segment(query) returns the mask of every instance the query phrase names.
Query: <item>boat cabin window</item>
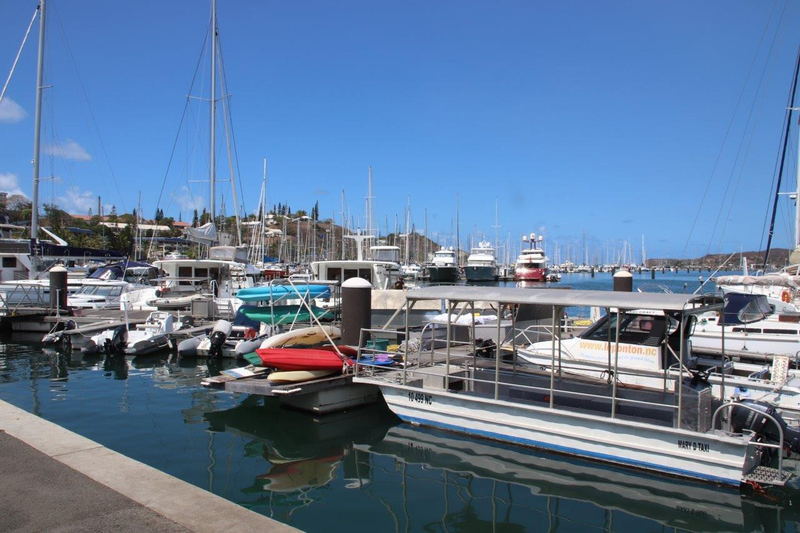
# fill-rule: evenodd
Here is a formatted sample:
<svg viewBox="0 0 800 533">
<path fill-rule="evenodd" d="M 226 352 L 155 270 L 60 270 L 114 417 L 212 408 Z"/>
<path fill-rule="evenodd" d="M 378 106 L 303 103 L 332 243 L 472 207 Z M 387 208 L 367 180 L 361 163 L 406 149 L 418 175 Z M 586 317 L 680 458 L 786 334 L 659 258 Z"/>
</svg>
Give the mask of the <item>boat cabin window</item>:
<svg viewBox="0 0 800 533">
<path fill-rule="evenodd" d="M 16 268 L 17 264 L 16 258 L 14 257 L 3 257 L 2 260 L 2 267 L 5 268 Z"/>
<path fill-rule="evenodd" d="M 337 281 L 341 281 L 342 269 L 338 267 L 334 268 L 328 268 L 325 278 L 328 280 Z"/>
<path fill-rule="evenodd" d="M 344 269 L 344 281 L 356 277 L 360 277 L 372 283 L 372 270 L 369 268 L 363 268 L 359 269 Z"/>
<path fill-rule="evenodd" d="M 193 270 L 191 266 L 178 266 L 178 277 L 184 278 L 188 278 L 192 277 Z M 191 285 L 191 281 L 179 281 L 179 285 Z"/>
<path fill-rule="evenodd" d="M 665 329 L 665 316 L 623 314 L 621 320 L 619 342 L 629 344 L 638 344 L 657 345 L 663 340 Z M 600 341 L 607 341 L 616 342 L 617 313 L 612 313 L 597 323 L 596 327 L 592 328 L 582 335 L 582 338 Z M 671 332 L 677 324 L 672 324 L 673 319 L 669 319 Z"/>
<path fill-rule="evenodd" d="M 194 275 L 195 277 L 202 278 L 208 278 L 208 269 L 206 268 L 195 268 Z"/>
<path fill-rule="evenodd" d="M 376 261 L 384 261 L 399 262 L 399 250 L 395 249 L 391 249 L 377 250 L 373 249 L 373 259 Z"/>
</svg>

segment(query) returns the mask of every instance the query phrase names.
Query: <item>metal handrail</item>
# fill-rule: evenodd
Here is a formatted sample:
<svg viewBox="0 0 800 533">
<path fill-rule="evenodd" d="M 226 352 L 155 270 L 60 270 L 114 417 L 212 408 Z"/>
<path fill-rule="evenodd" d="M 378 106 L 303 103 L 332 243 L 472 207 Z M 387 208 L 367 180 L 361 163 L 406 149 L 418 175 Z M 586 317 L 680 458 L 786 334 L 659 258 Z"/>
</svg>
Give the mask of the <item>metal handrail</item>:
<svg viewBox="0 0 800 533">
<path fill-rule="evenodd" d="M 378 353 L 385 353 L 385 351 L 374 348 L 369 348 L 365 346 L 364 337 L 365 332 L 370 333 L 385 333 L 386 330 L 370 328 L 363 328 L 360 330 L 359 337 L 358 350 L 356 356 L 354 375 L 357 378 L 359 374 L 359 367 L 368 367 L 373 368 L 373 373 L 375 368 L 390 370 L 391 369 L 380 365 L 361 362 L 361 358 L 362 352 L 377 354 Z M 406 341 L 406 346 L 404 351 L 397 353 L 402 353 L 404 357 L 404 365 L 408 365 L 408 357 L 409 353 L 408 344 Z M 396 334 L 399 335 L 406 336 L 405 331 L 397 331 Z"/>
<path fill-rule="evenodd" d="M 783 474 L 782 463 L 783 459 L 784 437 L 783 429 L 776 419 L 771 415 L 746 404 L 738 402 L 727 402 L 716 409 L 712 417 L 712 430 L 716 428 L 716 423 L 723 409 L 730 409 L 735 406 L 746 409 L 770 420 L 778 428 L 779 436 L 779 444 L 759 443 L 748 442 L 747 446 L 766 447 L 775 448 L 779 450 L 778 457 L 778 467 L 779 475 L 782 479 Z M 732 433 L 732 418 L 729 413 L 726 432 Z"/>
<path fill-rule="evenodd" d="M 538 392 L 546 392 L 565 396 L 584 397 L 605 400 L 612 400 L 611 396 L 573 391 L 559 390 L 553 390 L 549 387 L 544 387 L 514 383 L 513 387 Z M 614 401 L 660 407 L 678 411 L 679 406 L 672 404 L 616 397 Z M 409 368 L 408 354 L 404 352 L 406 356 L 406 371 L 415 374 L 423 376 L 445 377 L 441 374 L 426 371 L 427 366 L 422 366 L 419 357 L 414 368 Z M 457 378 L 472 383 L 482 383 L 490 385 L 496 385 L 496 381 L 464 376 Z M 464 367 L 469 368 L 470 355 L 461 355 L 452 358 L 463 361 Z M 618 369 L 618 374 L 640 375 L 638 371 Z M 451 344 L 469 345 L 469 343 L 461 341 L 451 341 Z M 668 376 L 667 381 L 679 381 L 677 376 Z M 361 366 L 379 366 L 361 363 Z M 391 368 L 380 367 L 381 369 L 392 370 Z M 370 349 L 364 348 L 365 351 L 374 351 Z M 362 332 L 371 330 L 363 329 Z M 450 365 L 455 365 L 454 360 Z M 418 352 L 421 356 L 422 350 Z M 358 375 L 358 369 L 355 374 Z"/>
</svg>

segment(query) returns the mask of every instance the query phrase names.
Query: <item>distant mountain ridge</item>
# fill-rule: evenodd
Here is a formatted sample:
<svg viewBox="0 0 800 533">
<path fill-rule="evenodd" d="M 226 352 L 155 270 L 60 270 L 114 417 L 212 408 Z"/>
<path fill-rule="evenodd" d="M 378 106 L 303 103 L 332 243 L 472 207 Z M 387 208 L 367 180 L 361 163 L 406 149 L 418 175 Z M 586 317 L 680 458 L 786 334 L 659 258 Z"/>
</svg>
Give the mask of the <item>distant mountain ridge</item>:
<svg viewBox="0 0 800 533">
<path fill-rule="evenodd" d="M 674 259 L 656 258 L 647 260 L 648 266 L 672 265 L 675 266 L 687 266 L 691 265 L 696 266 L 709 266 L 718 267 L 731 256 L 731 252 L 721 254 L 707 254 L 699 258 L 691 259 L 682 259 L 678 260 Z M 742 257 L 746 258 L 749 267 L 754 268 L 759 268 L 763 263 L 764 255 L 765 251 L 745 251 L 747 252 L 736 253 L 728 262 L 726 266 L 736 268 L 740 267 Z M 792 251 L 791 249 L 779 248 L 775 248 L 770 251 L 769 262 L 769 266 L 776 269 L 780 269 L 789 264 L 789 257 Z"/>
</svg>

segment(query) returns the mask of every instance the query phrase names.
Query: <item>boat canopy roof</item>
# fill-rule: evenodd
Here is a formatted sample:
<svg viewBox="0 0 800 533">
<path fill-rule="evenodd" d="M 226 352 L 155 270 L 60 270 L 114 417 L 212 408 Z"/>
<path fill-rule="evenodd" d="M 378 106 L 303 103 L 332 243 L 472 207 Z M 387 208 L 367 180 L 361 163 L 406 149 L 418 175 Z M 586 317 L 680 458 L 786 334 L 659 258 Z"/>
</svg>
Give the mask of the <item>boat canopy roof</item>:
<svg viewBox="0 0 800 533">
<path fill-rule="evenodd" d="M 433 286 L 410 291 L 406 294 L 408 300 L 484 301 L 502 304 L 524 304 L 563 307 L 586 306 L 625 309 L 629 310 L 642 309 L 669 311 L 681 311 L 695 307 L 722 307 L 724 299 L 711 295 L 676 294 L 668 293 L 641 293 L 606 291 L 551 289 L 530 289 L 507 287 Z"/>
</svg>

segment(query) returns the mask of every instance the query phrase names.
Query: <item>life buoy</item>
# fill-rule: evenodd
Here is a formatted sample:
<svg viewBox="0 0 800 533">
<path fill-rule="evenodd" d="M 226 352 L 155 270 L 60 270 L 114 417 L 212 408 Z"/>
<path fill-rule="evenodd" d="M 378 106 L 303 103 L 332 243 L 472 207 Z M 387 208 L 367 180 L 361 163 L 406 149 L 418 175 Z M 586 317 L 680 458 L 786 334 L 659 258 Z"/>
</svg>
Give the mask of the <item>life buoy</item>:
<svg viewBox="0 0 800 533">
<path fill-rule="evenodd" d="M 790 292 L 787 290 L 783 290 L 781 296 L 781 300 L 786 303 L 789 303 L 790 301 Z"/>
<path fill-rule="evenodd" d="M 257 335 L 257 331 L 253 328 L 249 328 L 244 332 L 244 337 L 246 340 L 250 340 L 254 339 Z"/>
</svg>

